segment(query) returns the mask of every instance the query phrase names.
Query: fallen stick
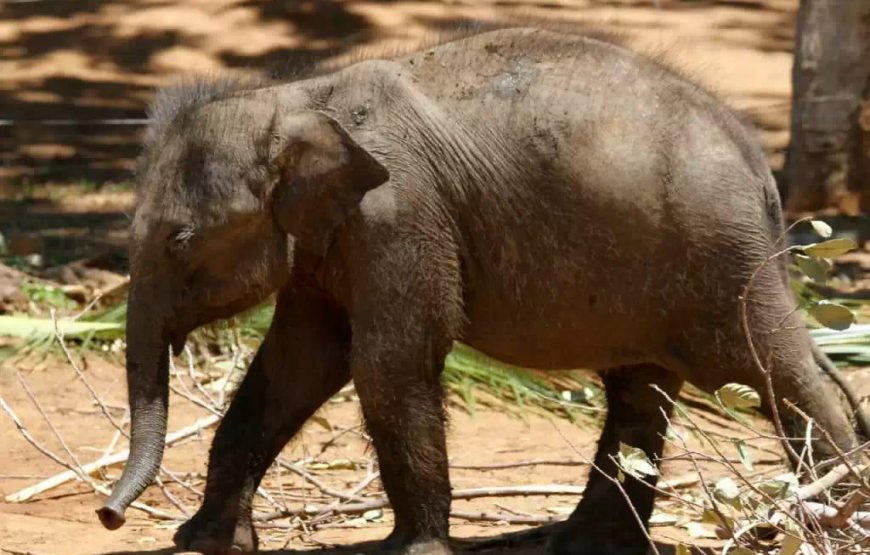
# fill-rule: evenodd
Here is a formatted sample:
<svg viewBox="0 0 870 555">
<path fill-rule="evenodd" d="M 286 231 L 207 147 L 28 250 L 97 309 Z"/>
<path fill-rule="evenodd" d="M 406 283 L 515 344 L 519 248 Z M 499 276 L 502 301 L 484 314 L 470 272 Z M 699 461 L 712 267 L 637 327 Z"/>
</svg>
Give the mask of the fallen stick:
<svg viewBox="0 0 870 555">
<path fill-rule="evenodd" d="M 527 516 L 498 513 L 479 512 L 451 511 L 450 517 L 464 520 L 473 521 L 498 522 L 508 524 L 552 524 L 562 522 L 565 517 L 557 516 L 528 514 Z M 274 528 L 281 529 L 298 530 L 302 523 L 291 523 L 290 525 L 272 524 L 268 524 L 257 522 L 257 528 Z M 351 522 L 338 522 L 327 524 L 323 526 L 319 526 L 318 529 L 335 529 L 358 528 L 358 525 Z"/>
<path fill-rule="evenodd" d="M 821 523 L 834 527 L 843 527 L 847 526 L 849 522 L 854 520 L 859 526 L 870 528 L 870 519 L 865 523 L 860 515 L 862 512 L 858 510 L 863 507 L 870 498 L 861 491 L 855 491 L 847 500 L 838 507 L 836 515 L 825 524 L 824 519 Z M 870 513 L 864 513 L 864 515 L 870 517 Z"/>
<path fill-rule="evenodd" d="M 276 464 L 280 467 L 290 471 L 298 475 L 313 485 L 326 495 L 336 498 L 346 500 L 353 500 L 357 499 L 344 492 L 330 487 L 319 480 L 305 469 L 278 456 L 275 460 L 274 464 Z"/>
<path fill-rule="evenodd" d="M 18 503 L 26 501 L 34 496 L 79 478 L 75 472 L 69 470 L 55 475 L 46 479 L 41 482 L 5 496 L 4 501 L 10 503 Z M 211 415 L 196 421 L 191 425 L 181 429 L 166 436 L 165 444 L 167 447 L 200 431 L 218 422 L 219 416 Z M 94 462 L 82 465 L 82 470 L 89 475 L 97 470 L 117 463 L 126 461 L 129 455 L 129 450 L 124 450 L 108 456 L 102 457 Z"/>
<path fill-rule="evenodd" d="M 817 426 L 817 428 L 829 445 L 835 452 L 842 465 L 848 468 L 849 472 L 856 478 L 862 491 L 866 493 L 870 494 L 870 485 L 862 474 L 866 470 L 866 466 L 861 466 L 860 470 L 855 468 L 846 455 L 833 439 L 828 430 L 821 426 Z M 806 413 L 786 398 L 782 401 L 788 408 L 797 414 L 807 422 L 813 421 Z"/>
<path fill-rule="evenodd" d="M 184 398 L 194 404 L 217 416 L 222 416 L 222 413 L 210 405 L 206 402 L 199 399 L 190 393 L 188 393 L 174 386 L 170 383 L 169 387 L 172 392 Z M 184 383 L 179 376 L 178 378 L 179 382 Z"/>
<path fill-rule="evenodd" d="M 485 487 L 454 490 L 453 495 L 453 499 L 468 499 L 486 497 L 542 496 L 555 495 L 581 495 L 585 488 L 581 486 L 577 486 L 548 484 L 548 485 L 507 486 Z"/>
<path fill-rule="evenodd" d="M 108 496 L 110 493 L 108 489 L 90 479 L 87 474 L 77 475 L 81 471 L 85 471 L 85 469 L 76 468 L 61 459 L 56 455 L 39 443 L 29 432 L 9 405 L 0 396 L 0 410 L 6 413 L 13 422 L 18 430 L 27 442 L 47 457 L 58 464 L 68 469 L 68 471 L 60 474 L 67 474 L 71 475 L 70 479 L 78 479 L 83 481 L 96 491 Z M 159 519 L 168 520 L 179 520 L 176 516 L 164 512 L 140 502 L 133 502 L 131 506 Z M 6 502 L 13 502 L 8 499 L 16 494 L 12 494 L 6 498 Z"/>
<path fill-rule="evenodd" d="M 123 423 L 118 423 L 112 416 L 106 404 L 100 397 L 88 381 L 83 373 L 76 363 L 65 343 L 64 336 L 58 325 L 55 311 L 53 308 L 50 313 L 55 329 L 55 336 L 65 355 L 68 362 L 103 414 L 112 426 L 117 430 L 110 444 L 105 450 L 103 456 L 107 456 L 122 436 L 129 439 L 129 434 L 123 429 Z M 164 484 L 158 475 L 154 481 L 169 502 L 179 509 L 187 517 L 191 516 L 189 511 L 181 500 L 176 497 Z M 190 489 L 187 485 L 178 480 L 176 476 L 161 465 L 159 470 L 175 481 Z M 75 319 L 79 317 L 100 299 L 98 295 Z M 76 464 L 76 467 L 81 468 L 82 466 L 72 453 L 67 449 Z M 20 375 L 16 373 L 23 387 L 28 390 Z M 64 444 L 63 438 L 52 428 L 61 443 Z M 106 477 L 101 466 L 99 470 L 102 478 Z M 125 413 L 125 420 L 129 415 L 129 408 Z M 43 415 L 46 419 L 48 423 L 47 415 Z"/>
<path fill-rule="evenodd" d="M 451 464 L 450 469 L 478 470 L 484 471 L 516 468 L 530 466 L 586 466 L 587 463 L 580 461 L 575 461 L 569 460 L 565 461 L 540 459 L 541 460 L 532 460 L 509 463 L 494 464 L 488 465 L 469 465 Z"/>
<path fill-rule="evenodd" d="M 23 424 L 15 413 L 2 397 L 0 397 L 0 410 L 3 410 L 12 421 L 25 440 L 44 455 L 58 464 L 65 467 L 69 466 L 67 463 L 58 457 L 37 441 Z M 75 477 L 74 473 L 71 474 Z"/>
<path fill-rule="evenodd" d="M 845 464 L 839 464 L 819 479 L 809 484 L 800 487 L 797 492 L 797 498 L 802 501 L 814 498 L 841 481 L 848 476 L 853 475 L 861 476 L 867 466 L 861 466 L 855 468 Z"/>
<path fill-rule="evenodd" d="M 784 458 L 777 458 L 775 459 L 758 459 L 752 461 L 753 466 L 780 465 L 783 462 Z M 689 461 L 691 460 L 688 454 L 684 453 L 679 453 L 677 454 L 661 457 L 661 462 L 678 461 Z M 723 463 L 737 464 L 743 464 L 742 460 L 738 458 L 724 457 L 714 459 Z"/>
<path fill-rule="evenodd" d="M 806 510 L 814 515 L 819 521 L 824 526 L 837 529 L 846 527 L 849 524 L 855 524 L 865 529 L 870 529 L 870 511 L 857 511 L 848 516 L 840 510 L 834 507 L 820 503 L 812 502 L 805 502 L 802 506 Z"/>
<path fill-rule="evenodd" d="M 380 471 L 375 472 L 371 470 L 371 463 L 368 474 L 356 487 L 349 491 L 347 499 L 356 499 L 360 492 L 362 492 L 372 482 L 380 477 Z M 341 506 L 342 499 L 336 499 L 333 503 L 321 510 L 321 512 L 311 522 L 315 522 L 319 519 L 326 518 L 332 515 L 333 510 Z M 285 509 L 287 509 L 285 504 Z"/>
<path fill-rule="evenodd" d="M 115 449 L 118 443 L 123 435 L 123 428 L 118 428 L 120 429 L 116 429 L 115 433 L 107 446 L 103 450 L 103 456 L 109 456 Z M 128 422 L 129 422 L 129 413 L 125 411 L 125 414 L 120 425 L 122 426 Z"/>
<path fill-rule="evenodd" d="M 530 485 L 526 486 L 513 486 L 460 489 L 452 491 L 452 499 L 469 499 L 487 497 L 542 496 L 557 495 L 577 495 L 582 494 L 584 488 L 580 486 L 546 485 Z M 383 496 L 367 501 L 346 504 L 335 507 L 329 506 L 329 512 L 323 508 L 312 505 L 307 505 L 299 509 L 255 514 L 254 521 L 263 522 L 289 516 L 305 515 L 310 516 L 322 516 L 326 514 L 358 514 L 377 509 L 389 507 L 389 500 Z M 351 495 L 342 493 L 339 497 L 347 499 Z"/>
<path fill-rule="evenodd" d="M 73 466 L 79 470 L 81 467 L 81 463 L 65 441 L 63 437 L 54 425 L 48 415 L 44 410 L 20 372 L 16 370 L 15 377 L 34 406 L 42 417 L 57 440 L 67 454 L 73 462 Z"/>
<path fill-rule="evenodd" d="M 458 511 L 450 511 L 450 517 L 473 521 L 502 522 L 510 524 L 548 524 L 558 522 L 564 520 L 564 516 L 537 515 L 531 514 L 527 515 L 514 515 L 502 513 L 474 512 Z"/>
<path fill-rule="evenodd" d="M 533 517 L 538 515 L 517 509 L 512 508 L 501 503 L 493 503 L 497 508 L 501 509 L 506 512 L 513 515 L 520 516 Z"/>
<path fill-rule="evenodd" d="M 450 517 L 473 521 L 503 522 L 509 524 L 551 524 L 564 521 L 567 517 L 559 515 L 539 515 L 535 514 L 515 515 L 501 513 L 450 511 Z M 663 526 L 667 526 L 667 524 L 650 523 L 649 527 Z"/>
</svg>

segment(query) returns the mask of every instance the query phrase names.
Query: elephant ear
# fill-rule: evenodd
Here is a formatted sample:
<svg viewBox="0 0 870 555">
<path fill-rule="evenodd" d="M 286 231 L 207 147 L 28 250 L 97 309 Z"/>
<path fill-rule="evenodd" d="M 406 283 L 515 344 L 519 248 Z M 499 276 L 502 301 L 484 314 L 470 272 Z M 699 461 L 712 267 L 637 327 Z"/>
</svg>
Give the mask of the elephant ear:
<svg viewBox="0 0 870 555">
<path fill-rule="evenodd" d="M 271 210 L 278 225 L 295 239 L 295 247 L 321 256 L 325 254 L 333 232 L 359 204 L 366 192 L 389 180 L 389 171 L 353 140 L 339 122 L 321 112 L 307 111 L 275 116 L 270 129 L 269 159 L 277 180 L 270 194 Z"/>
</svg>

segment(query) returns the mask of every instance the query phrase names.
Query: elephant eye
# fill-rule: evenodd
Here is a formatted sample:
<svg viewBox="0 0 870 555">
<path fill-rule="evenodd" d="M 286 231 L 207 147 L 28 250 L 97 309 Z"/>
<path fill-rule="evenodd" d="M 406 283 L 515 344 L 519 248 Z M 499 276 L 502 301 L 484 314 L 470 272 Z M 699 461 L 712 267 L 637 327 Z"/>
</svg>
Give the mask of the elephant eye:
<svg viewBox="0 0 870 555">
<path fill-rule="evenodd" d="M 167 247 L 171 254 L 176 254 L 183 253 L 189 246 L 195 234 L 195 229 L 191 226 L 184 226 L 186 227 L 179 228 L 171 232 L 168 238 L 168 242 Z"/>
</svg>

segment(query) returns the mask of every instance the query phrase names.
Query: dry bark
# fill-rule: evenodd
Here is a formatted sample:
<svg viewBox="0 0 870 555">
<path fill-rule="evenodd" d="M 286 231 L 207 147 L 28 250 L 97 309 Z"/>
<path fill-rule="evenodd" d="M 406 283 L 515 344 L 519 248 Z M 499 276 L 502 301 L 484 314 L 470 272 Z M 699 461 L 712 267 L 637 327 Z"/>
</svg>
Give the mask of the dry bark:
<svg viewBox="0 0 870 555">
<path fill-rule="evenodd" d="M 870 0 L 802 0 L 798 14 L 793 80 L 792 137 L 785 168 L 788 196 L 788 208 L 797 211 L 836 207 L 849 212 L 857 212 L 859 198 L 870 204 L 870 190 L 865 152 L 866 145 L 859 122 L 863 103 L 867 97 L 870 80 Z"/>
</svg>

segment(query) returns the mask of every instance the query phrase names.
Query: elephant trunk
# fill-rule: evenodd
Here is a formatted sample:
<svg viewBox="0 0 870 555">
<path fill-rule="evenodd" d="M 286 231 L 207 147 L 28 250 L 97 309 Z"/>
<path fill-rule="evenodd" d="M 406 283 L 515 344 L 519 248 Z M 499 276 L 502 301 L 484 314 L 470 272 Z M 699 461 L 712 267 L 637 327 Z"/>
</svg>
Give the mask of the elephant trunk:
<svg viewBox="0 0 870 555">
<path fill-rule="evenodd" d="M 162 460 L 167 424 L 168 396 L 168 342 L 165 331 L 165 318 L 160 317 L 154 318 L 154 311 L 142 297 L 131 290 L 127 321 L 127 376 L 131 426 L 129 457 L 123 473 L 106 502 L 96 513 L 104 527 L 113 531 L 125 523 L 125 509 L 133 503 L 157 475 Z"/>
</svg>

